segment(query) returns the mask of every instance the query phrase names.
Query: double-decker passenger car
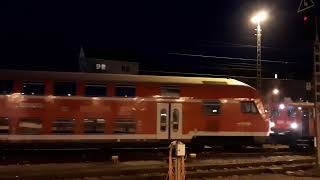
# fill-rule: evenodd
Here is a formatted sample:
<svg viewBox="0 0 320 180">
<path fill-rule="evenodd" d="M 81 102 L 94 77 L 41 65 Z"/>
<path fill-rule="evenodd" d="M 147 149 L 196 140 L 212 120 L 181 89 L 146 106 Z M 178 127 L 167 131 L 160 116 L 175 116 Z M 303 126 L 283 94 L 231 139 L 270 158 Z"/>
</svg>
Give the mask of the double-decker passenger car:
<svg viewBox="0 0 320 180">
<path fill-rule="evenodd" d="M 6 146 L 22 144 L 26 147 L 49 145 L 56 147 L 61 143 L 65 148 L 67 144 L 80 145 L 120 145 L 134 142 L 134 145 L 151 143 L 155 144 L 166 143 L 171 140 L 181 140 L 187 143 L 192 142 L 210 143 L 214 145 L 235 144 L 251 145 L 262 139 L 266 138 L 269 134 L 269 122 L 266 118 L 263 104 L 255 89 L 237 80 L 224 78 L 178 77 L 166 76 L 130 75 L 82 73 L 2 70 L 0 74 L 0 127 L 1 131 L 0 140 L 1 144 Z"/>
<path fill-rule="evenodd" d="M 314 114 L 313 116 L 314 108 L 314 103 L 302 102 L 297 103 L 291 102 L 286 103 L 275 103 L 271 105 L 270 117 L 271 135 L 273 142 L 281 144 L 287 144 L 293 147 L 302 146 L 313 146 L 313 139 L 315 134 L 314 131 Z"/>
</svg>

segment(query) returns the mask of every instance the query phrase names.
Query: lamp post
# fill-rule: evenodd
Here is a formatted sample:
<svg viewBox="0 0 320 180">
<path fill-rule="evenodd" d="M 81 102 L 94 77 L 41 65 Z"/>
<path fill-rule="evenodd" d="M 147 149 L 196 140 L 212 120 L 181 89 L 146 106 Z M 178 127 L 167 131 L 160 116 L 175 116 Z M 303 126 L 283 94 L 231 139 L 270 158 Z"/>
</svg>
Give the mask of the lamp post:
<svg viewBox="0 0 320 180">
<path fill-rule="evenodd" d="M 255 24 L 257 24 L 256 32 L 257 40 L 257 65 L 256 65 L 257 70 L 257 74 L 256 81 L 257 79 L 256 86 L 257 89 L 260 93 L 261 89 L 261 54 L 261 35 L 262 37 L 261 30 L 262 32 L 261 26 L 261 22 L 267 19 L 267 14 L 265 11 L 261 11 L 259 12 L 251 18 L 251 22 Z"/>
</svg>

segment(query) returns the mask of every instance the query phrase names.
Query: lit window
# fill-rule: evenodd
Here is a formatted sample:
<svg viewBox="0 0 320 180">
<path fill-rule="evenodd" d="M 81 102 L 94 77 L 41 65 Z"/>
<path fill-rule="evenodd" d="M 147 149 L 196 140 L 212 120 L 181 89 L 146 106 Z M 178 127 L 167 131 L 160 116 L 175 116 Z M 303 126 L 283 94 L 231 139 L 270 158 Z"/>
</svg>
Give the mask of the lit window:
<svg viewBox="0 0 320 180">
<path fill-rule="evenodd" d="M 42 129 L 42 123 L 40 119 L 38 118 L 24 118 L 19 120 L 17 131 L 17 134 L 40 134 Z"/>
<path fill-rule="evenodd" d="M 106 65 L 105 64 L 101 64 L 101 70 L 106 70 Z"/>
<path fill-rule="evenodd" d="M 105 96 L 107 95 L 106 86 L 107 85 L 99 84 L 86 84 L 85 91 L 86 96 Z"/>
<path fill-rule="evenodd" d="M 180 91 L 179 87 L 173 86 L 161 86 L 161 96 L 172 97 L 180 97 Z"/>
<path fill-rule="evenodd" d="M 256 105 L 254 101 L 242 101 L 241 104 L 241 109 L 242 113 L 258 113 L 258 111 Z"/>
<path fill-rule="evenodd" d="M 61 96 L 71 96 L 76 94 L 76 83 L 72 82 L 56 82 L 54 88 L 54 95 Z"/>
<path fill-rule="evenodd" d="M 116 88 L 116 96 L 123 97 L 135 97 L 136 90 L 135 86 L 131 85 L 117 85 Z"/>
<path fill-rule="evenodd" d="M 87 118 L 89 119 L 84 119 L 84 133 L 104 133 L 106 125 L 105 120 L 101 118 Z"/>
<path fill-rule="evenodd" d="M 211 100 L 213 101 L 207 100 L 209 101 L 203 101 L 203 109 L 205 114 L 208 115 L 216 115 L 221 113 L 221 104 L 219 100 Z"/>
<path fill-rule="evenodd" d="M 13 85 L 13 81 L 7 80 L 0 80 L 0 94 L 10 94 L 12 93 Z"/>
<path fill-rule="evenodd" d="M 23 83 L 22 94 L 27 95 L 44 95 L 45 93 L 45 85 L 44 83 L 34 82 L 25 82 L 27 83 Z"/>
</svg>

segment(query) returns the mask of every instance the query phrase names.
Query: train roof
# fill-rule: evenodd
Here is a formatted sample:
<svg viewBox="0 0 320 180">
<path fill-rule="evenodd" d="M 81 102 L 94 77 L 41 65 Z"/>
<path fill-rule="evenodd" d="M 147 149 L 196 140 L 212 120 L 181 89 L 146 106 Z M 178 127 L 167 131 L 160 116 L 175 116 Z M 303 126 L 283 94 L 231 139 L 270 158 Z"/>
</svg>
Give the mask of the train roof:
<svg viewBox="0 0 320 180">
<path fill-rule="evenodd" d="M 157 83 L 166 84 L 203 84 L 230 85 L 245 86 L 250 87 L 250 86 L 240 81 L 234 79 L 226 78 L 218 78 L 196 77 L 190 77 L 168 76 L 142 75 L 113 74 L 92 73 L 72 72 L 61 72 L 39 71 L 31 71 L 9 70 L 0 70 L 0 80 L 36 80 L 40 81 L 44 80 L 67 81 L 73 81 L 78 80 L 90 82 L 124 82 L 122 83 L 141 82 Z"/>
</svg>

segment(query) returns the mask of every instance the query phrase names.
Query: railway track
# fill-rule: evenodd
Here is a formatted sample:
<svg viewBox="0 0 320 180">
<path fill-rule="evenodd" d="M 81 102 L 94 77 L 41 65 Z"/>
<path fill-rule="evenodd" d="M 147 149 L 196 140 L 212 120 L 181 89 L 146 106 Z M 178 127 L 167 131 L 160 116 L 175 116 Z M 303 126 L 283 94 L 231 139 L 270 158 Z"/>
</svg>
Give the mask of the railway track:
<svg viewBox="0 0 320 180">
<path fill-rule="evenodd" d="M 168 168 L 165 161 L 135 161 L 133 162 L 120 162 L 119 164 L 97 163 L 78 163 L 56 164 L 13 166 L 0 166 L 0 179 L 21 179 L 25 180 L 50 179 L 54 180 L 89 179 L 103 180 L 108 179 L 116 180 L 119 179 L 165 179 Z M 196 160 L 186 163 L 186 174 L 187 178 L 198 178 L 224 176 L 249 174 L 272 173 L 282 173 L 289 171 L 305 170 L 313 167 L 315 160 L 312 156 L 272 156 L 274 157 L 262 158 L 251 158 L 245 159 L 241 158 L 225 159 L 218 159 Z"/>
<path fill-rule="evenodd" d="M 117 155 L 120 161 L 127 161 L 150 160 L 156 160 L 160 161 L 166 159 L 168 155 L 168 148 L 126 148 L 124 149 L 111 149 L 107 150 L 93 149 L 60 149 L 62 150 L 57 149 L 37 150 L 36 149 L 28 150 L 4 150 L 0 151 L 0 165 L 21 164 L 33 164 L 56 163 L 66 163 L 89 162 L 106 162 L 110 161 L 111 156 Z M 294 155 L 311 155 L 314 153 L 311 151 L 289 151 L 289 149 L 254 149 L 244 149 L 236 151 L 226 151 L 219 149 L 207 149 L 196 153 L 197 159 L 201 160 L 206 159 L 229 158 L 235 158 L 260 157 L 277 156 Z"/>
</svg>

